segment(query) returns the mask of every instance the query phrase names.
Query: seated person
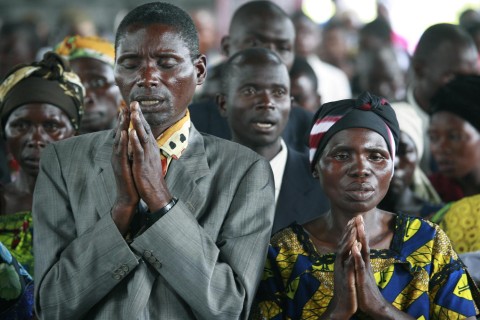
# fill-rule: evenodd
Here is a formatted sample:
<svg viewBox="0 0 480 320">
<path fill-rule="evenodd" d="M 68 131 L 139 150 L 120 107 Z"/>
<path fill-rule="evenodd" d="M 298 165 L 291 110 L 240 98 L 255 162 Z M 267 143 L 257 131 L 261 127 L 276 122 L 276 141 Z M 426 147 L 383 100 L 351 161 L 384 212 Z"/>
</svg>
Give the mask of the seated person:
<svg viewBox="0 0 480 320">
<path fill-rule="evenodd" d="M 272 233 L 296 221 L 303 224 L 329 209 L 328 202 L 320 186 L 313 177 L 309 169 L 308 157 L 287 146 L 281 136 L 288 120 L 291 108 L 290 81 L 287 68 L 273 51 L 262 48 L 251 48 L 238 52 L 229 59 L 224 68 L 222 93 L 217 100 L 221 114 L 226 117 L 232 132 L 232 140 L 250 148 L 266 158 L 270 163 L 274 176 L 276 209 Z"/>
<path fill-rule="evenodd" d="M 85 88 L 86 92 L 84 103 L 84 113 L 80 125 L 79 134 L 87 133 L 110 129 L 114 127 L 120 107 L 123 102 L 118 88 L 114 82 L 114 74 L 113 69 L 115 56 L 114 45 L 106 40 L 95 36 L 83 36 L 78 35 L 67 37 L 55 47 L 55 52 L 63 56 L 69 60 L 72 71 L 76 73 L 80 78 Z"/>
<path fill-rule="evenodd" d="M 270 49 L 279 55 L 289 70 L 293 64 L 295 32 L 292 22 L 287 14 L 277 5 L 270 1 L 250 1 L 238 8 L 235 12 L 230 23 L 229 34 L 222 39 L 222 47 L 224 54 L 228 57 L 243 49 L 260 46 Z M 232 138 L 226 119 L 222 118 L 215 103 L 211 102 L 195 103 L 189 106 L 192 121 L 199 131 L 229 140 Z M 308 132 L 312 117 L 311 113 L 295 105 L 291 110 L 287 124 L 282 136 L 286 144 L 300 152 L 308 153 L 307 143 Z"/>
<path fill-rule="evenodd" d="M 0 86 L 0 113 L 1 125 L 7 146 L 20 166 L 19 175 L 15 181 L 0 187 L 0 240 L 18 261 L 23 264 L 29 273 L 33 275 L 33 242 L 32 207 L 33 193 L 39 170 L 39 159 L 46 146 L 53 142 L 74 136 L 77 130 L 83 103 L 84 90 L 78 76 L 69 71 L 68 63 L 54 53 L 47 53 L 40 62 L 35 62 L 29 65 L 20 65 L 12 70 Z"/>
<path fill-rule="evenodd" d="M 428 217 L 440 209 L 443 205 L 438 195 L 419 165 L 423 150 L 423 142 L 422 129 L 420 119 L 415 116 L 415 112 L 410 108 L 401 103 L 397 103 L 394 108 L 401 131 L 399 139 L 398 151 L 395 160 L 395 170 L 387 194 L 378 207 L 383 210 L 398 213 L 404 213 L 419 216 L 424 218 Z"/>
<path fill-rule="evenodd" d="M 291 85 L 291 94 L 297 104 L 301 107 L 313 113 L 316 112 L 321 105 L 321 97 L 317 90 L 318 86 L 318 79 L 314 71 L 304 57 L 295 57 L 293 65 L 289 72 Z"/>
<path fill-rule="evenodd" d="M 400 130 L 393 110 L 386 100 L 364 93 L 356 100 L 349 99 L 324 104 L 315 117 L 310 139 L 311 169 L 317 176 L 331 202 L 331 210 L 317 219 L 302 225 L 296 224 L 279 232 L 272 237 L 262 281 L 257 292 L 256 304 L 252 316 L 256 319 L 427 319 L 449 318 L 474 319 L 479 312 L 478 290 L 473 283 L 445 233 L 436 225 L 423 219 L 381 210 L 376 207 L 386 194 L 393 172 L 396 152 L 400 134 Z"/>
<path fill-rule="evenodd" d="M 458 76 L 439 90 L 431 101 L 431 118 L 428 133 L 430 141 L 430 150 L 439 171 L 429 177 L 434 187 L 444 202 L 456 201 L 464 197 L 480 193 L 480 83 L 480 75 L 464 75 Z"/>
</svg>

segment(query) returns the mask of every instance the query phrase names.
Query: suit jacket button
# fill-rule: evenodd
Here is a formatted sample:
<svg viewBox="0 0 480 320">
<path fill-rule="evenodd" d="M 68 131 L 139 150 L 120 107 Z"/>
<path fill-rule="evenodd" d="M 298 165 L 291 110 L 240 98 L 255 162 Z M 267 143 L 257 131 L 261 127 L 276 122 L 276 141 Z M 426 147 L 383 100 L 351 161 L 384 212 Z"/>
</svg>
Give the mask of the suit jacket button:
<svg viewBox="0 0 480 320">
<path fill-rule="evenodd" d="M 144 255 L 145 258 L 148 258 L 152 256 L 152 252 L 147 250 L 145 250 L 143 255 Z"/>
<path fill-rule="evenodd" d="M 128 272 L 129 271 L 129 267 L 128 266 L 124 264 L 124 265 L 121 266 L 121 268 L 124 272 Z"/>
<path fill-rule="evenodd" d="M 118 274 L 114 274 L 113 277 L 115 280 L 119 280 L 122 279 L 122 275 Z"/>
<path fill-rule="evenodd" d="M 148 262 L 152 263 L 152 264 L 156 262 L 157 261 L 158 261 L 155 257 L 151 256 L 147 258 Z"/>
<path fill-rule="evenodd" d="M 153 266 L 157 268 L 161 268 L 162 267 L 162 263 L 157 260 L 153 263 Z"/>
</svg>

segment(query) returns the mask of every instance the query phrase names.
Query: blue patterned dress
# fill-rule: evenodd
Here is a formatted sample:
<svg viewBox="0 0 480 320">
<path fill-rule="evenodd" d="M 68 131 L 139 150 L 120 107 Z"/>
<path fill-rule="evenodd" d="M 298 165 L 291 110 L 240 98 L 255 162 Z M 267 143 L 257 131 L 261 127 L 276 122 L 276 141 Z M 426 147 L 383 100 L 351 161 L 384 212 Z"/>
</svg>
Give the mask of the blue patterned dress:
<svg viewBox="0 0 480 320">
<path fill-rule="evenodd" d="M 384 298 L 397 308 L 417 319 L 460 319 L 477 315 L 480 302 L 479 292 L 452 247 L 449 239 L 438 226 L 421 219 L 398 214 L 395 219 L 395 231 L 390 248 L 383 250 L 371 250 L 371 264 L 377 284 Z M 335 253 L 318 254 L 308 235 L 300 225 L 294 224 L 273 236 L 268 251 L 268 255 L 263 276 L 252 313 L 253 319 L 317 319 L 324 313 L 333 297 L 334 269 Z M 368 316 L 358 311 L 351 319 L 368 319 Z"/>
</svg>

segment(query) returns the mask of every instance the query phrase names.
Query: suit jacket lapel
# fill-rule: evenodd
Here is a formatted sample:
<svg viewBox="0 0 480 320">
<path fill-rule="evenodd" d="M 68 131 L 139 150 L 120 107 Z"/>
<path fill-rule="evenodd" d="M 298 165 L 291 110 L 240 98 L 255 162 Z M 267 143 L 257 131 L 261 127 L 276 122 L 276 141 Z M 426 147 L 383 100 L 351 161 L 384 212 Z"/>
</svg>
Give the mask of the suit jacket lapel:
<svg viewBox="0 0 480 320">
<path fill-rule="evenodd" d="M 201 210 L 196 210 L 204 201 L 205 197 L 199 189 L 197 183 L 198 180 L 210 173 L 210 171 L 207 160 L 203 137 L 192 125 L 190 132 L 189 143 L 185 153 L 181 156 L 179 160 L 172 160 L 166 176 L 166 180 L 171 194 L 182 200 L 190 209 L 192 213 L 197 213 Z"/>
<path fill-rule="evenodd" d="M 92 179 L 92 183 L 95 187 L 90 188 L 90 190 L 95 190 L 93 196 L 95 205 L 101 218 L 105 214 L 110 212 L 115 200 L 116 194 L 116 184 L 111 163 L 111 159 L 113 147 L 113 139 L 110 131 L 103 144 L 99 147 L 94 160 L 95 164 L 95 169 L 94 178 Z"/>
</svg>

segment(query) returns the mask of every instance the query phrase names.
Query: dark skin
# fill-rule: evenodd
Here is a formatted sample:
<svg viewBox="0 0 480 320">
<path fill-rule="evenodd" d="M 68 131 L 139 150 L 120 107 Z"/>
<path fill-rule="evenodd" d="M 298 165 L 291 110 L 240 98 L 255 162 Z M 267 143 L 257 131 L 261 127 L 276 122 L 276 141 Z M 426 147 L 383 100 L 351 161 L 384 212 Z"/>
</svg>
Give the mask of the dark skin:
<svg viewBox="0 0 480 320">
<path fill-rule="evenodd" d="M 395 160 L 395 171 L 387 194 L 379 206 L 383 209 L 394 212 L 399 212 L 399 211 L 415 213 L 420 212 L 423 203 L 413 192 L 410 188 L 412 183 L 415 169 L 417 165 L 418 157 L 415 144 L 408 134 L 401 132 L 398 150 Z"/>
<path fill-rule="evenodd" d="M 120 232 L 125 235 L 133 218 L 138 203 L 142 198 L 152 213 L 170 203 L 172 197 L 162 174 L 162 167 L 156 139 L 167 129 L 183 117 L 193 96 L 196 86 L 203 83 L 206 73 L 206 56 L 191 57 L 189 49 L 175 28 L 162 24 L 152 24 L 147 26 L 132 25 L 127 28 L 125 36 L 120 40 L 116 53 L 115 80 L 128 107 L 121 110 L 115 132 L 112 164 L 117 184 L 117 198 L 112 210 L 112 217 Z M 130 122 L 133 129 L 129 131 Z"/>
<path fill-rule="evenodd" d="M 255 47 L 263 47 L 271 50 L 278 54 L 282 61 L 286 64 L 289 70 L 293 64 L 294 58 L 294 51 L 295 31 L 292 23 L 289 18 L 270 11 L 268 8 L 257 8 L 258 10 L 250 12 L 250 14 L 246 15 L 236 23 L 230 26 L 230 34 L 222 38 L 222 48 L 223 52 L 226 56 L 230 56 L 243 49 Z"/>
<path fill-rule="evenodd" d="M 460 117 L 452 113 L 445 111 L 437 112 L 432 115 L 428 132 L 430 140 L 430 150 L 438 166 L 439 172 L 446 176 L 457 180 L 466 196 L 480 193 L 480 132 L 467 121 Z"/>
<path fill-rule="evenodd" d="M 294 77 L 291 77 L 291 94 L 294 99 L 298 104 L 300 106 L 313 113 L 315 113 L 321 105 L 321 96 L 318 94 L 317 89 L 314 84 L 308 76 L 304 74 L 299 74 Z"/>
<path fill-rule="evenodd" d="M 290 83 L 287 68 L 282 64 L 275 65 L 249 60 L 243 62 L 242 67 L 237 69 L 228 81 L 227 95 L 219 95 L 218 101 L 221 115 L 227 117 L 232 133 L 232 140 L 250 148 L 270 161 L 281 151 L 281 135 L 287 123 L 289 117 L 291 102 L 289 91 Z"/>
<path fill-rule="evenodd" d="M 79 132 L 80 134 L 99 131 L 103 130 L 112 129 L 118 116 L 118 111 L 121 105 L 122 99 L 118 88 L 114 82 L 113 68 L 109 64 L 93 58 L 78 58 L 70 61 L 71 69 L 79 76 L 86 91 L 86 95 L 84 101 L 84 113 L 80 125 Z"/>
<path fill-rule="evenodd" d="M 316 54 L 316 52 L 320 43 L 321 35 L 320 30 L 315 24 L 315 23 L 306 17 L 298 17 L 294 22 L 295 29 L 296 33 L 295 48 L 296 53 L 300 56 L 307 56 L 312 54 Z"/>
<path fill-rule="evenodd" d="M 304 225 L 319 254 L 336 252 L 334 279 L 334 295 L 327 309 L 320 319 L 348 319 L 359 310 L 375 319 L 413 319 L 408 315 L 402 312 L 385 300 L 376 284 L 370 261 L 370 249 L 389 249 L 393 234 L 394 214 L 377 209 L 377 205 L 385 195 L 392 175 L 393 163 L 386 143 L 382 136 L 372 130 L 361 128 L 351 128 L 338 132 L 330 139 L 321 156 L 315 170 L 331 203 L 331 211 Z"/>
<path fill-rule="evenodd" d="M 477 60 L 478 54 L 474 45 L 463 45 L 450 41 L 446 41 L 438 46 L 438 47 L 427 61 L 414 61 L 413 66 L 415 74 L 415 79 L 414 96 L 416 101 L 423 110 L 428 113 L 430 108 L 430 100 L 438 89 L 458 75 L 477 74 L 478 70 Z"/>
<path fill-rule="evenodd" d="M 47 104 L 33 103 L 18 107 L 11 113 L 7 120 L 5 128 L 5 135 L 8 148 L 20 166 L 19 175 L 15 181 L 8 184 L 4 187 L 4 192 L 1 200 L 2 206 L 0 214 L 11 214 L 23 211 L 32 211 L 32 205 L 33 193 L 39 170 L 39 163 L 41 154 L 46 146 L 50 143 L 71 137 L 75 135 L 75 130 L 67 115 L 59 108 L 53 105 Z"/>
</svg>

